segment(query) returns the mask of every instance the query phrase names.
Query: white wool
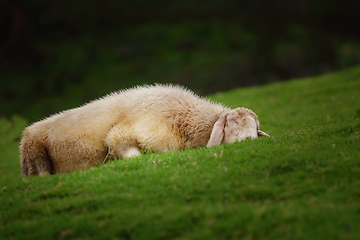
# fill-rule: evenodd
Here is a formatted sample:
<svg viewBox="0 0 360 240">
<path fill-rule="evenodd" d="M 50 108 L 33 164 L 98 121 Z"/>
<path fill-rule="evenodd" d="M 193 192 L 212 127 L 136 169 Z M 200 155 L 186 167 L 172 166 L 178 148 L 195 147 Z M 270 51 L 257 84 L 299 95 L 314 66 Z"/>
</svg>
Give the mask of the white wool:
<svg viewBox="0 0 360 240">
<path fill-rule="evenodd" d="M 113 93 L 77 108 L 65 111 L 35 123 L 25 129 L 20 147 L 22 172 L 24 176 L 64 172 L 69 172 L 98 165 L 104 161 L 118 157 L 131 157 L 140 155 L 141 150 L 150 150 L 154 152 L 164 152 L 213 145 L 208 143 L 214 124 L 219 118 L 234 110 L 228 108 L 200 97 L 182 87 L 170 85 L 154 85 L 133 88 Z M 258 124 L 257 117 L 251 110 L 246 110 L 251 112 L 254 121 Z"/>
</svg>

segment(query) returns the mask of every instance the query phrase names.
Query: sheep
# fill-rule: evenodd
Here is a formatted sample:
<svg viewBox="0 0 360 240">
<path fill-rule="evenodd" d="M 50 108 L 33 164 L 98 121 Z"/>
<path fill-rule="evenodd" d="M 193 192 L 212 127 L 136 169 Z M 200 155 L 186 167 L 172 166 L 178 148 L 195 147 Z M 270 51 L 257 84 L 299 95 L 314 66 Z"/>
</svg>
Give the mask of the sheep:
<svg viewBox="0 0 360 240">
<path fill-rule="evenodd" d="M 20 147 L 20 163 L 23 176 L 40 175 L 60 173 L 67 173 L 97 166 L 110 160 L 133 157 L 141 155 L 141 151 L 149 151 L 161 153 L 169 151 L 180 151 L 190 148 L 209 147 L 223 143 L 230 143 L 269 135 L 259 129 L 259 123 L 257 115 L 252 111 L 244 107 L 232 109 L 198 96 L 191 91 L 179 86 L 158 84 L 152 85 L 140 86 L 110 94 L 104 97 L 79 107 L 64 111 L 32 124 L 23 131 Z"/>
</svg>

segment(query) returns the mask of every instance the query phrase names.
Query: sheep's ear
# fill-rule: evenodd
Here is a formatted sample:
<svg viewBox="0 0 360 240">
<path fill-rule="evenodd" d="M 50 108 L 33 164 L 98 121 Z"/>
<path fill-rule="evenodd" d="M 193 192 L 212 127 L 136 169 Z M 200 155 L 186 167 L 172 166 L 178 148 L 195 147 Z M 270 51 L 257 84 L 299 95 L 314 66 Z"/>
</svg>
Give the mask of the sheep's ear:
<svg viewBox="0 0 360 240">
<path fill-rule="evenodd" d="M 207 144 L 207 148 L 208 147 L 215 145 L 219 145 L 223 140 L 224 136 L 224 129 L 226 120 L 225 116 L 220 116 L 218 120 L 215 123 L 212 130 L 210 138 Z"/>
<path fill-rule="evenodd" d="M 262 136 L 270 137 L 268 134 L 260 130 L 258 130 L 258 137 L 264 137 Z"/>
</svg>

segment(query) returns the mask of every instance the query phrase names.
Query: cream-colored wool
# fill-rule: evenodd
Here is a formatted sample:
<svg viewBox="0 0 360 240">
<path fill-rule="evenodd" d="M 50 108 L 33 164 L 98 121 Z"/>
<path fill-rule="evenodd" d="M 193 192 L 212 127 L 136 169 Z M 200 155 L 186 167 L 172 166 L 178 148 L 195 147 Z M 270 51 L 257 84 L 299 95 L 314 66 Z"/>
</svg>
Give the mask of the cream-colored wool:
<svg viewBox="0 0 360 240">
<path fill-rule="evenodd" d="M 222 142 L 232 142 L 269 135 L 259 130 L 259 124 L 256 114 L 245 108 L 230 109 L 197 96 L 192 92 L 181 87 L 169 85 L 156 85 L 139 87 L 111 94 L 80 107 L 62 112 L 31 125 L 24 130 L 20 148 L 21 167 L 23 176 L 70 172 L 96 166 L 116 157 L 131 157 L 140 155 L 142 150 L 149 150 L 156 152 L 176 151 L 185 149 L 216 145 Z"/>
</svg>

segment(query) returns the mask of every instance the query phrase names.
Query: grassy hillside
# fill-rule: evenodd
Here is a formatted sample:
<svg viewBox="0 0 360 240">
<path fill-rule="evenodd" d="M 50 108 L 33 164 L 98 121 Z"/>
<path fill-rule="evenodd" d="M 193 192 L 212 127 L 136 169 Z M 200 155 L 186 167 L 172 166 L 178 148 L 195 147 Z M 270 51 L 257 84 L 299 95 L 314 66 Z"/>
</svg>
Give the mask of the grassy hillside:
<svg viewBox="0 0 360 240">
<path fill-rule="evenodd" d="M 209 96 L 214 100 L 224 103 L 232 107 L 243 106 L 253 109 L 259 116 L 262 130 L 270 134 L 272 138 L 264 138 L 232 144 L 225 144 L 207 149 L 198 149 L 162 154 L 146 154 L 140 157 L 112 162 L 98 168 L 64 175 L 55 175 L 22 179 L 17 151 L 20 133 L 27 123 L 18 117 L 8 120 L 0 119 L 0 239 L 239 239 L 360 239 L 360 142 L 359 138 L 360 124 L 360 66 L 348 70 L 329 75 L 258 87 L 234 90 Z"/>
</svg>

